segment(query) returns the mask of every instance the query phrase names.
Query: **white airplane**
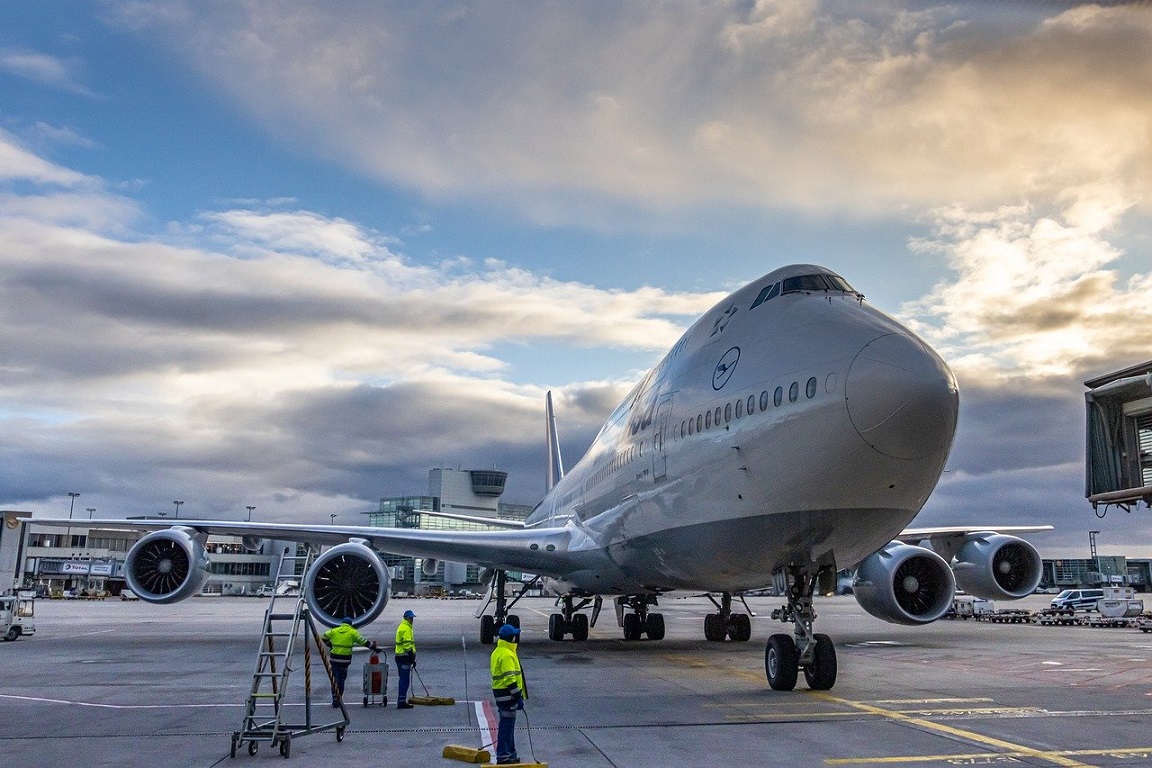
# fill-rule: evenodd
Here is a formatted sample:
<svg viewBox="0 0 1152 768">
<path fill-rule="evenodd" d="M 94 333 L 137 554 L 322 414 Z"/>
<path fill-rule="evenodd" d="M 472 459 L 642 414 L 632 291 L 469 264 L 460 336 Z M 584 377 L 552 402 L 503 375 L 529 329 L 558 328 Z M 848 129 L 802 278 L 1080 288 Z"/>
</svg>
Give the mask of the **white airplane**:
<svg viewBox="0 0 1152 768">
<path fill-rule="evenodd" d="M 788 265 L 730 294 L 694 324 L 612 413 L 583 458 L 566 474 L 560 461 L 551 396 L 546 399 L 549 475 L 546 495 L 519 529 L 478 532 L 193 520 L 99 520 L 91 524 L 150 530 L 125 556 L 127 586 L 143 601 L 166 604 L 198 594 L 209 572 L 204 545 L 209 534 L 242 535 L 253 549 L 264 539 L 303 541 L 322 551 L 304 578 L 304 591 L 314 617 L 331 626 L 347 615 L 363 626 L 381 615 L 388 599 L 391 580 L 378 552 L 422 557 L 427 572 L 440 560 L 473 563 L 490 569 L 493 588 L 480 625 L 481 641 L 490 642 L 498 625 L 519 620 L 509 610 L 524 591 L 508 599 L 506 571 L 538 573 L 561 607 L 549 620 L 549 638 L 585 640 L 605 594 L 616 596 L 617 620 L 628 640 L 663 638 L 664 618 L 654 610 L 660 596 L 675 590 L 710 593 L 718 610 L 704 618 L 704 634 L 709 641 L 749 641 L 750 616 L 732 610 L 732 596 L 772 584 L 787 603 L 771 615 L 794 630 L 769 637 L 764 658 L 768 683 L 775 690 L 792 690 L 802 669 L 809 688 L 829 690 L 837 678 L 836 652 L 829 636 L 814 632 L 813 595 L 833 591 L 837 569 L 856 568 L 854 595 L 868 613 L 893 623 L 926 624 L 944 615 L 958 585 L 979 598 L 1015 599 L 1031 594 L 1041 578 L 1041 559 L 1032 544 L 1004 532 L 1048 531 L 1049 526 L 906 529 L 938 483 L 951 447 L 957 420 L 958 389 L 950 368 L 921 339 L 890 317 L 873 308 L 841 276 L 817 265 Z"/>
</svg>

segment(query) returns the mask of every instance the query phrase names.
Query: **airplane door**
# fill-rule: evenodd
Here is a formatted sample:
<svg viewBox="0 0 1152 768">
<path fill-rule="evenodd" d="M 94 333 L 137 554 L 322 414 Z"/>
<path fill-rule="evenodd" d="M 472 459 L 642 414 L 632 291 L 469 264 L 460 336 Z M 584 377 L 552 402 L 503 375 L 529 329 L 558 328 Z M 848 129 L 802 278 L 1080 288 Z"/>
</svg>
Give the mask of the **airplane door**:
<svg viewBox="0 0 1152 768">
<path fill-rule="evenodd" d="M 655 420 L 655 429 L 653 435 L 653 475 L 654 481 L 658 481 L 666 477 L 667 471 L 667 455 L 665 450 L 669 419 L 672 407 L 672 398 L 669 397 L 659 403 Z"/>
</svg>

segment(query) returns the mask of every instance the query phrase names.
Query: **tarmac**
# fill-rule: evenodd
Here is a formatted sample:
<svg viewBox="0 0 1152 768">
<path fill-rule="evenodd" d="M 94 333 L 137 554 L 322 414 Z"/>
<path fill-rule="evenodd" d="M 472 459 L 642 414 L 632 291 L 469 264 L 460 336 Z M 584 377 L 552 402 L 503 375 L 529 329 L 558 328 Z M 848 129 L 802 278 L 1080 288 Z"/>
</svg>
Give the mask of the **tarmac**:
<svg viewBox="0 0 1152 768">
<path fill-rule="evenodd" d="M 930 766 L 1009 764 L 1032 766 L 1152 766 L 1152 635 L 1128 629 L 943 621 L 923 627 L 896 627 L 868 616 L 850 596 L 817 600 L 817 630 L 833 636 L 839 660 L 839 680 L 830 692 L 809 691 L 801 680 L 793 693 L 770 691 L 764 676 L 764 647 L 769 634 L 791 630 L 768 617 L 779 598 L 748 599 L 756 614 L 750 643 L 710 643 L 703 640 L 703 615 L 713 609 L 708 599 L 661 599 L 668 634 L 664 641 L 625 642 L 608 603 L 586 642 L 547 640 L 548 598 L 523 599 L 515 609 L 524 625 L 520 654 L 529 682 L 528 718 L 518 718 L 519 754 L 559 768 L 702 766 Z M 118 602 L 37 601 L 36 636 L 0 643 L 0 757 L 8 766 L 191 766 L 297 764 L 310 766 L 460 766 L 440 756 L 446 743 L 477 747 L 490 740 L 488 648 L 479 644 L 474 600 L 395 600 L 364 633 L 387 647 L 403 609 L 414 609 L 419 670 L 432 695 L 455 697 L 456 705 L 396 710 L 394 665 L 388 680 L 389 708 L 361 705 L 361 663 L 369 654 L 357 654 L 348 682 L 347 709 L 350 721 L 339 743 L 333 730 L 294 738 L 287 760 L 266 742 L 230 757 L 231 737 L 241 726 L 267 599 L 203 597 L 172 605 Z M 312 722 L 334 718 L 322 667 L 312 671 Z M 303 674 L 298 667 L 289 683 L 292 718 L 304 716 Z M 1039 595 L 998 607 L 1042 608 L 1051 597 Z"/>
</svg>

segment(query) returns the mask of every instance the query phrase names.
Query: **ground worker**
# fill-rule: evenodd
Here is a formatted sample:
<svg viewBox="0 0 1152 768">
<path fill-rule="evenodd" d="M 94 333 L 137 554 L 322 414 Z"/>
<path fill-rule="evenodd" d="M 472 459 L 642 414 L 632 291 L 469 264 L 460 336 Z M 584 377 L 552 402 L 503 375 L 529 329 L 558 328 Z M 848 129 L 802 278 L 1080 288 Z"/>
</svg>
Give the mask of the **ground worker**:
<svg viewBox="0 0 1152 768">
<path fill-rule="evenodd" d="M 515 729 L 516 711 L 524 709 L 526 690 L 517 651 L 520 629 L 510 624 L 505 624 L 499 629 L 497 645 L 490 657 L 492 688 L 499 714 L 496 748 L 497 764 L 519 763 L 515 742 Z"/>
<path fill-rule="evenodd" d="M 332 707 L 338 707 L 344 695 L 345 684 L 352 659 L 352 650 L 355 645 L 370 647 L 375 653 L 378 649 L 375 642 L 367 640 L 353 625 L 352 617 L 345 617 L 340 625 L 325 632 L 322 637 L 325 644 L 330 650 L 329 656 L 333 675 L 333 692 Z"/>
<path fill-rule="evenodd" d="M 400 623 L 397 628 L 395 638 L 395 660 L 398 671 L 398 699 L 397 708 L 402 709 L 409 709 L 414 707 L 407 700 L 412 668 L 416 666 L 416 652 L 414 639 L 413 622 L 415 615 L 412 610 L 406 610 Z"/>
</svg>

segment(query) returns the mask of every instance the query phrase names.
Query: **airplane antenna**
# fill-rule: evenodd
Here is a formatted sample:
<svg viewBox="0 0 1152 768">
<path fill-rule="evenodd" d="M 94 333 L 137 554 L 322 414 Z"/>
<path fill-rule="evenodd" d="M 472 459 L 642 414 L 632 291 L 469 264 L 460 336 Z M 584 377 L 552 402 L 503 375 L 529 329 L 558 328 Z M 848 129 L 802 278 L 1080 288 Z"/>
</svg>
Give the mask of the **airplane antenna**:
<svg viewBox="0 0 1152 768">
<path fill-rule="evenodd" d="M 564 475 L 564 470 L 559 443 L 551 391 L 547 391 L 546 396 L 546 428 L 547 462 L 546 492 L 550 491 Z"/>
</svg>

